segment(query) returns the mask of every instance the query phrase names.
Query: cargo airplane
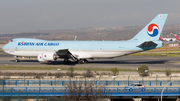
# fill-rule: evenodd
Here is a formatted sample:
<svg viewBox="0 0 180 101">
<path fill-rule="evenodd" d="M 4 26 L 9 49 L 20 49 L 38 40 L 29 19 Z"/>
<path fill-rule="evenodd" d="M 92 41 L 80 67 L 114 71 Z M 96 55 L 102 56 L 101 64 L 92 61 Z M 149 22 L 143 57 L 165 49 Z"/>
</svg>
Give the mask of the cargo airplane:
<svg viewBox="0 0 180 101">
<path fill-rule="evenodd" d="M 168 14 L 159 14 L 138 33 L 132 39 L 124 41 L 51 41 L 38 39 L 24 38 L 17 38 L 13 39 L 2 48 L 4 52 L 15 56 L 16 57 L 15 62 L 19 62 L 18 56 L 19 57 L 37 57 L 37 60 L 40 62 L 54 61 L 60 58 L 64 59 L 64 63 L 70 63 L 70 59 L 74 60 L 75 61 L 80 64 L 88 63 L 87 59 L 94 59 L 109 58 L 113 58 L 122 56 L 130 54 L 144 51 L 157 48 L 162 47 L 162 42 L 159 38 L 164 26 Z"/>
<path fill-rule="evenodd" d="M 159 37 L 160 40 L 165 41 L 169 41 L 167 42 L 172 41 L 173 41 L 173 42 L 177 40 L 174 38 L 165 38 Z"/>
</svg>

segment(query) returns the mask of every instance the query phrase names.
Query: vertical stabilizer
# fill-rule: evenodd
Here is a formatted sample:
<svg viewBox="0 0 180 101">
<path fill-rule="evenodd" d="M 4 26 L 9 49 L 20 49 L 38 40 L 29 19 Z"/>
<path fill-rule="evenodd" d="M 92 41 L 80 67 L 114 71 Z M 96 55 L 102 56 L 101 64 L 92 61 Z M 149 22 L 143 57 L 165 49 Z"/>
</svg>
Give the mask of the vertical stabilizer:
<svg viewBox="0 0 180 101">
<path fill-rule="evenodd" d="M 177 40 L 180 40 L 180 39 L 175 33 L 174 35 Z"/>
<path fill-rule="evenodd" d="M 168 15 L 169 14 L 159 14 L 149 23 L 135 36 L 130 40 L 145 41 L 152 41 L 159 40 L 160 35 L 162 32 L 166 19 Z"/>
</svg>

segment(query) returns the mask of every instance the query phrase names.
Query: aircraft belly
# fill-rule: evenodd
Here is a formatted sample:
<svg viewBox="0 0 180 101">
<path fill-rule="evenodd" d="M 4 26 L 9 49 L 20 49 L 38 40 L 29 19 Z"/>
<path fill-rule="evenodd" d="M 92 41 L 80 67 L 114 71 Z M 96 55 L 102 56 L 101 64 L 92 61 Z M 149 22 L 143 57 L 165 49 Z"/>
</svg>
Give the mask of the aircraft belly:
<svg viewBox="0 0 180 101">
<path fill-rule="evenodd" d="M 138 51 L 126 50 L 116 50 L 118 51 L 112 50 L 113 51 L 109 50 L 108 51 L 106 50 L 100 50 L 102 51 L 96 50 L 98 51 L 93 50 L 89 51 L 88 50 L 84 50 L 78 51 L 76 50 L 72 51 L 73 50 L 69 51 L 75 56 L 78 56 L 78 58 L 109 58 L 121 56 L 132 53 L 136 52 Z"/>
<path fill-rule="evenodd" d="M 36 56 L 41 53 L 44 53 L 40 51 L 16 51 L 14 55 L 19 56 Z"/>
<path fill-rule="evenodd" d="M 133 53 L 132 51 L 119 51 L 113 52 L 115 51 L 110 51 L 106 52 L 108 51 L 102 52 L 103 51 L 99 52 L 92 52 L 88 54 L 92 54 L 90 55 L 95 58 L 98 58 L 103 57 L 101 58 L 115 57 L 122 56 L 126 54 Z"/>
<path fill-rule="evenodd" d="M 37 56 L 42 53 L 46 51 L 35 51 L 31 50 L 29 51 L 25 50 L 27 51 L 23 50 L 8 50 L 10 51 L 5 51 L 6 53 L 16 56 L 26 56 L 30 57 L 33 56 Z"/>
<path fill-rule="evenodd" d="M 86 58 L 110 58 L 117 57 L 125 55 L 132 53 L 137 52 L 137 49 L 136 51 L 132 50 L 69 50 L 70 53 L 79 59 Z M 16 56 L 25 56 L 30 57 L 37 56 L 42 53 L 46 52 L 55 51 L 53 50 L 47 50 L 41 49 L 43 50 L 7 50 L 6 53 Z"/>
</svg>

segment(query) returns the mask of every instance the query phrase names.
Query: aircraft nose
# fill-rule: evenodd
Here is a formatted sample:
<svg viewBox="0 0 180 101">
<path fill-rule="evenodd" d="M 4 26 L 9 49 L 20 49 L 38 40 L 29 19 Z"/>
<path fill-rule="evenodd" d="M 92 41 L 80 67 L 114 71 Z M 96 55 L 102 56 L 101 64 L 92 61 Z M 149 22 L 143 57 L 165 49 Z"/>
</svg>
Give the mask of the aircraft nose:
<svg viewBox="0 0 180 101">
<path fill-rule="evenodd" d="M 7 46 L 8 45 L 4 45 L 2 48 L 3 51 L 5 51 L 5 50 Z"/>
</svg>

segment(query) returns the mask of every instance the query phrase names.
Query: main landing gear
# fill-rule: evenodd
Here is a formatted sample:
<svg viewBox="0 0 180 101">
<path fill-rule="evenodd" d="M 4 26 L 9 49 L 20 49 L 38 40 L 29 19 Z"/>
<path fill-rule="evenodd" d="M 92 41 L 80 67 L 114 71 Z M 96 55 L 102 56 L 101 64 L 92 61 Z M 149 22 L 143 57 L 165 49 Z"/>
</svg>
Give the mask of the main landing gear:
<svg viewBox="0 0 180 101">
<path fill-rule="evenodd" d="M 79 64 L 85 64 L 89 62 L 85 59 L 82 59 L 75 61 Z"/>
<path fill-rule="evenodd" d="M 68 59 L 70 58 L 65 58 L 63 63 L 66 64 L 70 64 L 72 62 Z"/>
<path fill-rule="evenodd" d="M 16 64 L 17 62 L 21 62 L 20 61 L 19 59 L 15 59 Z"/>
<path fill-rule="evenodd" d="M 18 56 L 13 56 L 15 57 L 15 61 L 16 63 L 21 61 L 18 59 Z"/>
<path fill-rule="evenodd" d="M 79 59 L 81 60 L 76 60 L 76 62 L 74 63 L 81 64 L 85 64 L 89 62 L 85 59 Z M 71 60 L 70 62 L 69 58 L 65 58 L 63 63 L 66 64 L 71 64 Z"/>
</svg>

